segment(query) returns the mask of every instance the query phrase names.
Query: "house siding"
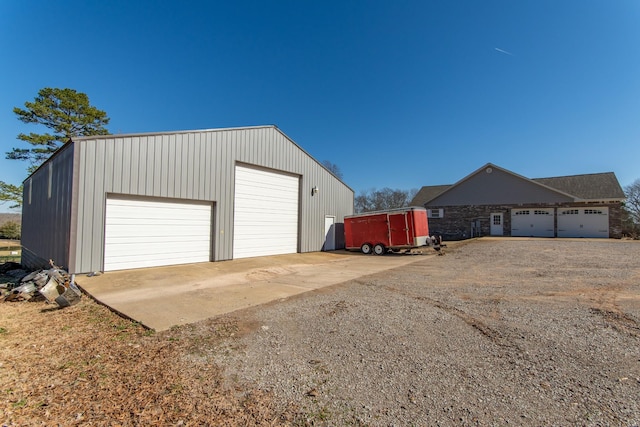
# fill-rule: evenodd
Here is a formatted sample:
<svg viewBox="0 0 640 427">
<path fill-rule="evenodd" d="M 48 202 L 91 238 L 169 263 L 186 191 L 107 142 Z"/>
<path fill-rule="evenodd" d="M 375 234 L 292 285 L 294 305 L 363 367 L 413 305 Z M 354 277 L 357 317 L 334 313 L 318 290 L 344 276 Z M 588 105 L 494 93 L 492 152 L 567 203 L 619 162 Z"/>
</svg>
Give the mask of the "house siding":
<svg viewBox="0 0 640 427">
<path fill-rule="evenodd" d="M 492 205 L 531 203 L 560 203 L 574 200 L 570 197 L 541 185 L 534 184 L 525 178 L 506 172 L 494 166 L 489 174 L 485 170 L 471 176 L 465 181 L 456 185 L 428 202 L 429 206 Z"/>
<path fill-rule="evenodd" d="M 213 230 L 213 257 L 215 261 L 232 259 L 233 247 L 233 214 L 235 166 L 239 164 L 259 166 L 300 176 L 299 251 L 306 252 L 321 250 L 324 240 L 324 215 L 335 215 L 338 223 L 343 222 L 343 216 L 353 214 L 353 191 L 329 172 L 274 126 L 264 127 L 199 131 L 151 135 L 119 135 L 77 139 L 74 144 L 78 152 L 77 215 L 76 251 L 69 263 L 72 272 L 102 271 L 104 255 L 104 227 L 106 198 L 109 193 L 215 202 Z M 321 190 L 317 195 L 311 196 L 312 186 L 316 186 Z"/>
</svg>

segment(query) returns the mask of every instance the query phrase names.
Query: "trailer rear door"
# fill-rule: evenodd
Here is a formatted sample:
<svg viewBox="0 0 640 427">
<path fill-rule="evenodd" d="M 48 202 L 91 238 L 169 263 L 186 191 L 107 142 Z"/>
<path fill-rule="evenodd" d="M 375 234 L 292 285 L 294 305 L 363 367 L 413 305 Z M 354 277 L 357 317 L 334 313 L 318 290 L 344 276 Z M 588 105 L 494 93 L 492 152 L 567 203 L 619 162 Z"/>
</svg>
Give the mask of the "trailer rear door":
<svg viewBox="0 0 640 427">
<path fill-rule="evenodd" d="M 406 212 L 402 212 L 404 213 L 390 214 L 388 215 L 390 239 L 389 246 L 399 246 L 412 244 L 410 242 L 409 229 L 409 225 L 407 221 L 407 216 Z"/>
</svg>

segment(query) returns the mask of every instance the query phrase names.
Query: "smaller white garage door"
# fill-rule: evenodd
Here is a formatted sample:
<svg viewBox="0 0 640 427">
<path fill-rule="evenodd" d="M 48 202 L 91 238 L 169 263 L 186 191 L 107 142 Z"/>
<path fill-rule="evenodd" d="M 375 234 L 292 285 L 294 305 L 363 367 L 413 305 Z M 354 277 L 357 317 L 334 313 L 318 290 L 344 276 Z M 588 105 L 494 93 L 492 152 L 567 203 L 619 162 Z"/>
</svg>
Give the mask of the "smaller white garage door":
<svg viewBox="0 0 640 427">
<path fill-rule="evenodd" d="M 526 209 L 512 209 L 511 214 L 511 236 L 522 237 L 554 237 L 554 208 L 528 208 Z"/>
<path fill-rule="evenodd" d="M 137 268 L 161 266 L 210 261 L 211 241 L 212 203 L 206 202 L 165 200 L 154 198 L 138 198 L 109 196 L 106 203 L 104 269 L 108 271 Z"/>
<path fill-rule="evenodd" d="M 609 222 L 608 207 L 599 207 L 595 208 L 570 208 L 558 210 L 558 237 L 604 238 L 609 238 Z"/>
</svg>

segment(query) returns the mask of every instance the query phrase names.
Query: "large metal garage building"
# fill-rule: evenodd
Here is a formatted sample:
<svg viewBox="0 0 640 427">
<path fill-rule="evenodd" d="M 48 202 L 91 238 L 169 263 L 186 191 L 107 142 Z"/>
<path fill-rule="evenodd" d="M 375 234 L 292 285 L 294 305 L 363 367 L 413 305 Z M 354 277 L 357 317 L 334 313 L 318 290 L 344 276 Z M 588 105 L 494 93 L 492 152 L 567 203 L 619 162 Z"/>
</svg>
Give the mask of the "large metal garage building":
<svg viewBox="0 0 640 427">
<path fill-rule="evenodd" d="M 333 249 L 344 246 L 341 226 L 344 216 L 353 214 L 353 191 L 308 154 L 275 126 L 252 127 L 142 134 L 96 136 L 72 139 L 25 180 L 22 225 L 22 263 L 30 267 L 38 267 L 52 260 L 72 273 L 107 271 Z"/>
</svg>

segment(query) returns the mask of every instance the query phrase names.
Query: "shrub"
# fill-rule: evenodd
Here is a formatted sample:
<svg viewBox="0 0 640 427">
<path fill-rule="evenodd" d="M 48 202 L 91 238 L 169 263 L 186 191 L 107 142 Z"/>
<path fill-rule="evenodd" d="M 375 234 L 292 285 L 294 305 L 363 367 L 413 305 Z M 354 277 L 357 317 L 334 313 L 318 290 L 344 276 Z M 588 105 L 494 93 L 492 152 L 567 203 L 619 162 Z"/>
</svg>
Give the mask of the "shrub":
<svg viewBox="0 0 640 427">
<path fill-rule="evenodd" d="M 21 235 L 21 224 L 17 222 L 13 221 L 8 221 L 0 227 L 0 237 L 8 239 L 16 240 L 20 239 Z"/>
</svg>

